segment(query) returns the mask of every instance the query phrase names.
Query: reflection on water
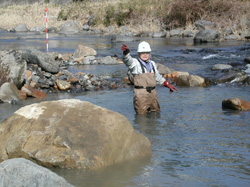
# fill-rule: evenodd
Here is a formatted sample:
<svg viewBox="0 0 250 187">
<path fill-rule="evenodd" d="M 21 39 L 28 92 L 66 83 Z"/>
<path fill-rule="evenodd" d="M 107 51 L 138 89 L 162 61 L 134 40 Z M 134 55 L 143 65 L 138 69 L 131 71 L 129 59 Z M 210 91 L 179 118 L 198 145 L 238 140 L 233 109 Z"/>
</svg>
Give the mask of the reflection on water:
<svg viewBox="0 0 250 187">
<path fill-rule="evenodd" d="M 87 101 L 120 113 L 127 117 L 135 129 L 146 136 L 151 141 L 152 157 L 124 162 L 96 171 L 70 170 L 54 169 L 55 172 L 66 178 L 67 181 L 76 186 L 103 187 L 153 186 L 162 187 L 170 186 L 179 187 L 190 186 L 194 187 L 204 186 L 243 187 L 250 186 L 250 121 L 250 111 L 234 111 L 221 109 L 222 100 L 236 97 L 250 101 L 250 86 L 240 87 L 228 84 L 212 86 L 208 88 L 192 88 L 178 87 L 179 91 L 172 94 L 165 87 L 157 86 L 158 96 L 162 112 L 143 115 L 135 115 L 133 107 L 133 89 L 129 88 L 96 92 L 85 92 L 77 95 L 63 94 L 50 96 L 45 100 L 53 100 L 71 98 Z M 235 42 L 229 42 L 222 44 L 193 45 L 191 41 L 175 39 L 170 40 L 146 38 L 152 44 L 154 60 L 177 70 L 187 71 L 194 74 L 211 76 L 211 66 L 217 63 L 242 62 L 246 56 L 250 56 L 249 43 Z M 73 52 L 79 43 L 86 44 L 96 49 L 101 56 L 120 54 L 121 43 L 114 44 L 107 38 L 92 36 L 61 36 L 51 34 L 51 49 L 63 53 Z M 45 50 L 45 41 L 42 35 L 28 34 L 0 34 L 0 50 L 13 48 L 13 49 L 30 47 L 35 44 L 38 49 Z M 116 78 L 122 78 L 126 72 L 125 66 L 119 65 L 115 66 L 78 66 L 70 67 L 70 71 L 74 72 L 81 71 L 103 74 L 115 72 Z M 19 108 L 32 103 L 41 101 L 33 99 L 29 99 L 17 105 L 0 104 L 0 121 L 9 116 Z M 127 42 L 131 49 L 136 52 L 137 42 Z M 203 58 L 217 53 L 217 58 Z M 133 51 L 131 55 L 137 55 Z"/>
<path fill-rule="evenodd" d="M 67 181 L 71 181 L 71 185 L 72 184 L 76 186 L 94 186 L 98 187 L 101 186 L 106 187 L 129 186 L 135 186 L 139 185 L 132 181 L 135 175 L 136 176 L 143 176 L 147 177 L 148 173 L 148 171 L 147 167 L 150 167 L 151 163 L 150 157 L 146 157 L 144 158 L 140 158 L 139 160 L 125 161 L 125 162 L 106 167 L 106 168 L 98 170 L 91 171 L 77 170 L 73 169 L 69 170 L 59 169 L 53 169 L 56 173 L 64 177 Z M 147 166 L 146 168 L 144 167 Z"/>
</svg>

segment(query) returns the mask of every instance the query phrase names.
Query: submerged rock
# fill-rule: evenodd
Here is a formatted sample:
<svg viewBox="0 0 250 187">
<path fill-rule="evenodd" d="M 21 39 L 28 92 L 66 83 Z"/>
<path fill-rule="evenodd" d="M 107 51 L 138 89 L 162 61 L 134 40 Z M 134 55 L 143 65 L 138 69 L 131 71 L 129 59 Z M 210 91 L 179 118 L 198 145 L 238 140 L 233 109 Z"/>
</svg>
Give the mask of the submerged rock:
<svg viewBox="0 0 250 187">
<path fill-rule="evenodd" d="M 222 101 L 222 107 L 225 109 L 242 110 L 244 111 L 246 110 L 250 110 L 250 102 L 242 99 L 236 98 L 232 98 L 234 99 L 226 99 Z"/>
<path fill-rule="evenodd" d="M 143 135 L 135 131 L 127 118 L 120 114 L 92 104 L 88 102 L 74 99 L 67 99 L 65 100 L 51 101 L 38 103 L 26 106 L 20 109 L 0 124 L 0 161 L 12 158 L 22 157 L 34 161 L 43 166 L 49 167 L 94 169 L 103 167 L 129 159 L 143 157 L 151 154 L 150 141 Z"/>
</svg>

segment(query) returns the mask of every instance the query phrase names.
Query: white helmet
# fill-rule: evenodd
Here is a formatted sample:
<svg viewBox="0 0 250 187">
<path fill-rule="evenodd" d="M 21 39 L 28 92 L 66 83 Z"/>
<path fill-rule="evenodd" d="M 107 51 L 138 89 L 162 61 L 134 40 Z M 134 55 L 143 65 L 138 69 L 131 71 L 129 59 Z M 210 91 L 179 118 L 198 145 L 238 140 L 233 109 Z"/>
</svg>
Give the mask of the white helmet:
<svg viewBox="0 0 250 187">
<path fill-rule="evenodd" d="M 138 45 L 138 50 L 137 51 L 138 53 L 145 52 L 151 52 L 151 49 L 149 43 L 148 43 L 144 41 L 142 42 Z"/>
</svg>

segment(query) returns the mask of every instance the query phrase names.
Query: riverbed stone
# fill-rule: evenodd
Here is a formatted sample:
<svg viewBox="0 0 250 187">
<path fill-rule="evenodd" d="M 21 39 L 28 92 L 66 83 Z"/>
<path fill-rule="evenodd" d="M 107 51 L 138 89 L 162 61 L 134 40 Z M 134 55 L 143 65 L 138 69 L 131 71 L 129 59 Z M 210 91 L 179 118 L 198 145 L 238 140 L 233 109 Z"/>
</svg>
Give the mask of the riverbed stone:
<svg viewBox="0 0 250 187">
<path fill-rule="evenodd" d="M 243 110 L 241 111 L 250 110 L 250 102 L 242 99 L 237 98 L 233 98 L 231 99 L 226 99 L 222 101 L 222 106 L 224 109 Z"/>
<path fill-rule="evenodd" d="M 176 84 L 179 86 L 186 86 L 190 87 L 201 86 L 205 86 L 205 79 L 199 76 L 195 75 L 180 75 L 177 80 Z"/>
<path fill-rule="evenodd" d="M 84 59 L 84 57 L 89 56 L 95 56 L 97 53 L 95 49 L 94 51 L 94 49 L 87 46 L 86 46 L 79 44 L 76 50 L 73 55 L 74 59 L 77 59 L 82 58 L 83 61 Z"/>
<path fill-rule="evenodd" d="M 177 81 L 179 77 L 180 76 L 184 75 L 187 76 L 190 74 L 188 72 L 174 71 L 174 72 L 167 74 L 164 75 L 164 78 L 169 79 L 170 79 L 175 82 L 177 82 Z"/>
<path fill-rule="evenodd" d="M 203 20 L 197 20 L 194 24 L 197 28 L 198 29 L 206 29 L 208 27 L 212 26 L 212 22 L 211 21 Z"/>
<path fill-rule="evenodd" d="M 220 33 L 216 30 L 209 29 L 205 29 L 200 31 L 195 35 L 194 40 L 194 42 L 197 43 L 204 43 L 215 42 L 219 41 L 220 37 Z"/>
<path fill-rule="evenodd" d="M 25 75 L 27 67 L 27 65 L 26 61 L 22 59 L 21 55 L 21 51 L 11 50 L 3 50 L 5 51 L 0 51 L 0 87 L 3 83 L 7 82 L 11 82 L 20 89 L 25 79 Z"/>
<path fill-rule="evenodd" d="M 194 37 L 195 33 L 193 31 L 189 30 L 184 30 L 182 34 L 183 37 Z"/>
<path fill-rule="evenodd" d="M 170 31 L 170 37 L 180 37 L 182 34 L 182 30 L 180 29 L 174 29 Z"/>
<path fill-rule="evenodd" d="M 98 64 L 99 62 L 99 64 L 110 65 L 121 64 L 123 63 L 119 61 L 115 58 L 110 56 L 105 56 L 107 57 L 99 58 Z"/>
<path fill-rule="evenodd" d="M 40 99 L 44 98 L 48 96 L 47 94 L 35 88 L 30 85 L 24 84 L 24 85 L 21 89 L 22 93 L 23 92 L 28 96 Z"/>
<path fill-rule="evenodd" d="M 152 38 L 162 38 L 166 37 L 166 32 L 153 32 L 152 34 Z"/>
<path fill-rule="evenodd" d="M 70 82 L 58 79 L 56 81 L 56 85 L 58 86 L 59 90 L 61 90 L 65 91 L 70 89 L 71 87 L 71 83 Z"/>
<path fill-rule="evenodd" d="M 94 56 L 88 56 L 84 58 L 83 63 L 84 64 L 86 65 L 95 64 L 97 63 L 96 57 Z"/>
<path fill-rule="evenodd" d="M 76 99 L 64 99 L 66 100 L 48 101 L 28 105 L 19 109 L 11 116 L 0 123 L 0 162 L 8 159 L 20 157 L 31 160 L 43 166 L 49 167 L 74 168 L 95 169 L 100 168 L 134 158 L 139 158 L 151 155 L 151 145 L 149 140 L 143 135 L 135 131 L 128 119 L 124 116 L 118 113 L 90 103 L 85 101 L 81 101 Z"/>
<path fill-rule="evenodd" d="M 60 62 L 56 61 L 54 58 L 54 54 L 48 53 L 44 53 L 36 49 L 28 49 L 22 51 L 22 58 L 29 64 L 36 64 L 43 70 L 47 72 L 52 73 L 54 74 L 59 72 L 59 68 Z"/>
<path fill-rule="evenodd" d="M 163 64 L 159 63 L 156 63 L 157 68 L 159 73 L 163 75 L 168 74 L 173 72 L 175 70 L 173 70 L 169 68 Z"/>
<path fill-rule="evenodd" d="M 111 42 L 115 43 L 116 42 L 128 42 L 139 41 L 140 39 L 139 38 L 135 38 L 130 36 L 122 35 L 117 35 L 115 34 L 111 36 Z"/>
<path fill-rule="evenodd" d="M 25 24 L 20 24 L 18 25 L 14 28 L 15 32 L 27 32 L 28 30 L 27 25 Z"/>
<path fill-rule="evenodd" d="M 82 26 L 76 21 L 74 20 L 70 20 L 72 21 L 68 21 L 62 25 L 61 26 L 59 30 L 59 34 L 74 34 L 78 33 L 82 30 Z"/>
<path fill-rule="evenodd" d="M 216 64 L 212 66 L 212 71 L 221 70 L 230 69 L 233 67 L 231 65 L 225 64 Z"/>
<path fill-rule="evenodd" d="M 73 187 L 72 185 L 68 183 L 65 179 L 59 176 L 48 169 L 40 166 L 26 159 L 22 158 L 14 158 L 12 159 L 6 160 L 1 163 L 0 164 L 0 186 L 5 187 L 15 187 L 22 186 L 31 187 L 40 186 L 47 187 L 51 186 L 56 187 Z"/>
<path fill-rule="evenodd" d="M 215 83 L 223 83 L 230 82 L 232 83 L 237 82 L 241 82 L 245 80 L 248 76 L 246 73 L 246 72 L 231 71 L 227 73 L 222 76 L 222 77 L 215 79 Z"/>
<path fill-rule="evenodd" d="M 24 98 L 16 86 L 12 83 L 7 82 L 3 84 L 0 88 L 0 103 L 3 102 L 8 103 L 12 103 L 14 104 L 18 102 L 23 100 Z"/>
</svg>

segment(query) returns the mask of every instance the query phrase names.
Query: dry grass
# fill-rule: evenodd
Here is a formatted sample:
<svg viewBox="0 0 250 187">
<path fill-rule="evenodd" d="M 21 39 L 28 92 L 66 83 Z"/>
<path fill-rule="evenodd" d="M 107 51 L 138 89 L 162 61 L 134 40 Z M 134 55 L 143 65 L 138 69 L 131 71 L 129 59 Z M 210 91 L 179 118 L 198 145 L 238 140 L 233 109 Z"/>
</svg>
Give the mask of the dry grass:
<svg viewBox="0 0 250 187">
<path fill-rule="evenodd" d="M 193 24 L 196 20 L 202 19 L 212 21 L 215 25 L 215 27 L 223 28 L 224 27 L 229 27 L 243 30 L 247 28 L 247 17 L 250 18 L 250 13 L 249 11 L 250 5 L 249 1 L 243 0 L 240 1 L 238 0 L 225 1 L 221 0 L 180 0 L 178 1 L 174 1 L 170 4 L 169 9 L 169 13 L 164 17 L 167 23 L 171 27 L 184 27 L 189 24 Z"/>
<path fill-rule="evenodd" d="M 108 26 L 112 26 L 116 29 L 125 24 L 131 31 L 144 32 L 149 32 L 160 31 L 162 28 L 159 21 L 163 22 L 170 28 L 182 27 L 183 28 L 193 24 L 197 20 L 202 19 L 214 22 L 216 27 L 219 28 L 231 27 L 230 28 L 243 31 L 250 27 L 250 11 L 249 13 L 250 5 L 249 0 L 232 0 L 228 1 L 222 0 L 110 0 L 96 1 L 84 0 L 86 1 L 73 3 L 67 5 L 59 6 L 48 4 L 41 5 L 36 3 L 31 5 L 10 6 L 6 8 L 0 8 L 0 17 L 1 23 L 0 27 L 7 29 L 13 28 L 19 24 L 27 24 L 28 28 L 31 28 L 41 26 L 45 27 L 45 7 L 48 6 L 49 20 L 49 26 L 58 27 L 66 21 L 69 20 L 77 20 L 80 24 L 84 24 L 87 20 L 87 15 L 90 15 L 96 19 L 94 27 L 105 30 Z"/>
<path fill-rule="evenodd" d="M 40 26 L 45 27 L 46 22 L 45 15 L 46 5 L 42 5 L 35 3 L 36 4 L 28 5 L 17 5 L 9 6 L 6 8 L 1 8 L 0 11 L 0 18 L 1 22 L 0 27 L 4 28 L 5 29 L 11 29 L 15 27 L 20 24 L 26 24 L 29 29 L 31 28 Z M 57 21 L 57 17 L 59 12 L 60 12 L 60 7 L 58 6 L 48 5 L 49 15 L 48 13 L 49 18 L 49 22 L 50 26 L 58 27 L 64 22 L 62 21 Z"/>
</svg>

